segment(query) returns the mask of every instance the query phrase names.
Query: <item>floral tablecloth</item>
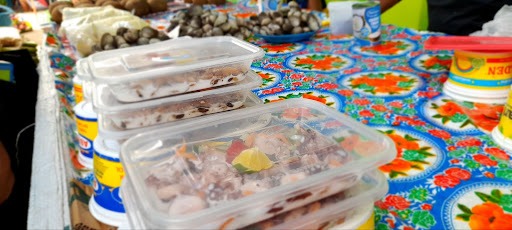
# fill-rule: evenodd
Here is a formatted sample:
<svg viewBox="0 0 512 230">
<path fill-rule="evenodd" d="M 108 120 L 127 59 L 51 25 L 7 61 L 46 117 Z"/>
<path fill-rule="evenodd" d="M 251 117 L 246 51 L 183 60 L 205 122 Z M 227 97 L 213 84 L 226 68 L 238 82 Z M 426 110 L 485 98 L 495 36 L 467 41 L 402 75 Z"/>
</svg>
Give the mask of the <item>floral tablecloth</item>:
<svg viewBox="0 0 512 230">
<path fill-rule="evenodd" d="M 352 45 L 352 36 L 332 36 L 326 28 L 316 35 L 313 41 L 299 43 L 271 45 L 261 41 L 253 41 L 267 52 L 262 60 L 253 63 L 253 69 L 263 78 L 263 86 L 253 91 L 267 103 L 274 101 L 300 97 L 319 101 L 376 129 L 388 136 L 395 142 L 398 154 L 395 160 L 379 169 L 389 177 L 390 189 L 387 195 L 375 205 L 376 229 L 512 229 L 512 168 L 509 154 L 496 145 L 489 133 L 497 124 L 504 106 L 455 101 L 442 93 L 442 86 L 447 79 L 452 56 L 450 51 L 430 52 L 423 50 L 423 43 L 429 37 L 437 34 L 384 25 L 382 29 L 382 44 L 363 48 Z M 245 18 L 255 12 L 255 1 L 245 0 L 219 9 Z M 169 20 L 165 16 L 152 19 L 153 26 L 164 27 Z"/>
<path fill-rule="evenodd" d="M 390 188 L 389 193 L 375 205 L 376 229 L 512 229 L 512 168 L 509 154 L 496 145 L 488 133 L 497 125 L 503 106 L 455 101 L 442 94 L 442 86 L 447 79 L 452 55 L 450 51 L 428 52 L 423 50 L 423 43 L 428 37 L 436 34 L 384 25 L 382 29 L 382 44 L 364 48 L 352 45 L 352 37 L 347 35 L 332 36 L 326 28 L 317 34 L 312 41 L 290 44 L 270 45 L 261 40 L 252 41 L 267 52 L 262 60 L 254 62 L 252 68 L 263 78 L 263 84 L 253 91 L 268 104 L 274 101 L 300 97 L 318 101 L 382 132 L 395 142 L 398 154 L 395 160 L 379 169 L 389 177 Z M 217 9 L 239 17 L 247 17 L 254 14 L 256 1 L 244 0 Z M 165 29 L 173 13 L 165 13 L 151 16 L 148 20 L 156 28 Z"/>
<path fill-rule="evenodd" d="M 353 46 L 349 36 L 332 36 L 327 29 L 318 34 L 314 41 L 292 44 L 273 45 L 258 41 L 258 45 L 267 51 L 265 58 L 253 64 L 253 69 L 263 78 L 264 84 L 254 92 L 267 103 L 288 98 L 301 97 L 319 101 L 376 129 L 388 136 L 395 142 L 398 154 L 395 160 L 379 169 L 389 177 L 390 191 L 384 198 L 375 204 L 376 229 L 495 229 L 512 229 L 512 172 L 509 155 L 495 144 L 489 133 L 497 124 L 503 107 L 483 104 L 455 101 L 441 93 L 443 84 L 447 79 L 452 54 L 448 52 L 425 52 L 421 46 L 431 34 L 387 25 L 383 27 L 382 45 L 364 48 Z"/>
</svg>

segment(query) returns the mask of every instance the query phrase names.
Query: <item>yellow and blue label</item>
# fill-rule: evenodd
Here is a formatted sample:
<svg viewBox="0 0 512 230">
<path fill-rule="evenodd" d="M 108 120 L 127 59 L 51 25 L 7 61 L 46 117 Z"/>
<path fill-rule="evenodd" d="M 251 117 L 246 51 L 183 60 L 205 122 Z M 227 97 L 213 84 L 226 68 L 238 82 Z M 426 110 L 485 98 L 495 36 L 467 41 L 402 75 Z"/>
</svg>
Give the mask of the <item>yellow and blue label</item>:
<svg viewBox="0 0 512 230">
<path fill-rule="evenodd" d="M 82 100 L 83 102 L 83 89 L 82 85 L 78 84 L 74 84 L 73 86 L 73 90 L 75 98 L 75 103 L 77 104 L 81 102 Z"/>
<path fill-rule="evenodd" d="M 498 125 L 498 129 L 505 138 L 510 139 L 512 140 L 512 91 L 510 91 L 509 94 L 508 99 Z"/>
<path fill-rule="evenodd" d="M 94 171 L 94 180 L 93 184 L 94 192 L 94 198 L 98 205 L 106 209 L 111 211 L 124 213 L 125 211 L 120 194 L 120 188 L 121 182 L 124 177 L 124 171 L 121 163 L 119 158 L 115 158 L 106 156 L 96 151 L 95 150 L 93 159 Z"/>
<path fill-rule="evenodd" d="M 76 115 L 76 120 L 78 132 L 78 138 L 80 150 L 81 154 L 88 158 L 93 158 L 93 142 L 96 137 L 98 133 L 98 126 L 96 118 L 87 118 Z"/>
<path fill-rule="evenodd" d="M 512 83 L 512 53 L 494 54 L 470 52 L 457 50 L 454 53 L 453 61 L 451 67 L 448 81 L 453 84 L 467 88 L 485 90 L 505 90 L 509 88 Z"/>
</svg>

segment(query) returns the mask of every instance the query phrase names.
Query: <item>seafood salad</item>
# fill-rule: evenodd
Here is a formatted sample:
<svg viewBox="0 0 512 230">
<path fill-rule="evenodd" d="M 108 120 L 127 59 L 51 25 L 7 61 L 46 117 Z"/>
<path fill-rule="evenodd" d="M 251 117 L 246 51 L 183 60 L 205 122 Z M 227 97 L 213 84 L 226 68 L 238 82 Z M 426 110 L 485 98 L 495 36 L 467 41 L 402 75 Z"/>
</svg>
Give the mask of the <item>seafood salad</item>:
<svg viewBox="0 0 512 230">
<path fill-rule="evenodd" d="M 347 199 L 348 197 L 345 191 L 333 195 L 314 202 L 302 207 L 297 208 L 285 213 L 278 215 L 266 220 L 241 228 L 241 230 L 263 230 L 270 229 L 278 227 L 283 224 L 288 223 L 312 214 L 321 210 L 329 207 Z M 342 213 L 340 218 L 318 224 L 317 229 L 328 229 L 339 224 L 343 223 L 345 219 L 345 213 Z"/>
<path fill-rule="evenodd" d="M 286 185 L 343 165 L 349 161 L 350 157 L 336 141 L 325 136 L 300 122 L 288 122 L 288 123 L 271 126 L 257 131 L 234 137 L 223 138 L 193 143 L 184 143 L 173 148 L 174 154 L 166 161 L 148 170 L 145 179 L 145 183 L 160 202 L 161 208 L 171 215 L 183 215 L 188 214 L 219 205 L 225 202 L 233 201 L 277 187 Z M 287 202 L 302 201 L 309 196 L 317 196 L 309 191 L 286 200 Z M 271 214 L 286 211 L 285 207 L 274 208 L 265 212 Z"/>
</svg>

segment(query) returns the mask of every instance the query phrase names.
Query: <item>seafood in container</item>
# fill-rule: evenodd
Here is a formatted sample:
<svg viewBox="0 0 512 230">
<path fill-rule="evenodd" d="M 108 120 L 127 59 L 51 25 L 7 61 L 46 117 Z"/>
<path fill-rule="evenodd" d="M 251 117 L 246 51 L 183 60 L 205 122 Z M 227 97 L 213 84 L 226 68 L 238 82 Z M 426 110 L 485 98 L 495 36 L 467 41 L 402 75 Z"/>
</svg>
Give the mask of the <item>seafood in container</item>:
<svg viewBox="0 0 512 230">
<path fill-rule="evenodd" d="M 136 102 L 190 92 L 235 83 L 243 80 L 249 71 L 253 60 L 263 58 L 264 52 L 261 48 L 230 36 L 194 39 L 175 39 L 138 47 L 134 47 L 93 54 L 87 58 L 91 80 L 96 89 L 93 93 L 97 93 L 99 88 L 107 88 L 115 99 L 121 102 Z"/>
<path fill-rule="evenodd" d="M 260 230 L 283 229 L 357 229 L 368 220 L 373 212 L 374 202 L 382 198 L 388 192 L 388 184 L 387 179 L 381 172 L 374 170 L 363 175 L 361 180 L 355 185 L 348 189 L 333 195 L 268 219 L 242 228 L 241 230 Z"/>
<path fill-rule="evenodd" d="M 98 94 L 104 104 L 100 103 L 95 109 L 98 113 L 98 119 L 99 125 L 102 129 L 113 130 L 127 130 L 145 127 L 177 121 L 209 114 L 212 114 L 237 109 L 242 107 L 246 101 L 248 96 L 253 94 L 250 90 L 261 85 L 261 78 L 251 70 L 243 81 L 236 84 L 220 87 L 202 91 L 179 95 L 138 103 L 129 103 L 131 104 L 120 103 L 111 97 L 108 90 L 104 90 L 105 94 Z"/>
<path fill-rule="evenodd" d="M 198 118 L 191 122 L 184 122 L 179 125 L 141 134 L 126 141 L 122 146 L 121 159 L 126 173 L 122 188 L 127 213 L 131 226 L 137 228 L 180 229 L 237 229 L 278 215 L 353 187 L 365 172 L 391 161 L 397 153 L 394 144 L 389 138 L 318 102 L 305 99 L 290 99 L 273 103 Z"/>
</svg>

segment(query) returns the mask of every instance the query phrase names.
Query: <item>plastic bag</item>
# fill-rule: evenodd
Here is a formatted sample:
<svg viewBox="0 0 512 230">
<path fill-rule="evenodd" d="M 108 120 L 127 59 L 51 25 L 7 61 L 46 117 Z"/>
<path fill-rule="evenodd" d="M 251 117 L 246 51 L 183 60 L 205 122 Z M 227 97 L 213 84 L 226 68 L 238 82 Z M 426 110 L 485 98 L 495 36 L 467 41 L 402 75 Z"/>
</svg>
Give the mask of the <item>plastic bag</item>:
<svg viewBox="0 0 512 230">
<path fill-rule="evenodd" d="M 493 20 L 483 24 L 481 31 L 477 31 L 471 34 L 471 36 L 512 36 L 512 6 L 504 5 L 496 14 Z"/>
<path fill-rule="evenodd" d="M 111 6 L 107 6 L 92 11 L 86 8 L 75 10 L 65 8 L 63 14 L 67 15 L 65 20 L 61 24 L 59 34 L 65 36 L 77 52 L 75 55 L 80 58 L 88 56 L 93 52 L 92 47 L 100 42 L 101 36 L 106 33 L 114 34 L 119 27 L 125 27 L 131 29 L 140 29 L 143 27 L 148 25 L 146 21 L 126 11 L 116 9 Z"/>
<path fill-rule="evenodd" d="M 102 36 L 106 33 L 115 34 L 117 29 L 120 27 L 125 27 L 131 29 L 140 29 L 143 27 L 148 25 L 145 21 L 135 16 L 131 15 L 127 15 L 123 16 L 119 16 L 109 17 L 98 20 L 75 27 L 68 28 L 66 36 L 69 41 L 76 49 L 81 57 L 86 57 L 92 53 L 92 48 L 95 44 L 99 44 Z"/>
<path fill-rule="evenodd" d="M 59 35 L 63 35 L 70 34 L 67 30 L 71 29 L 100 20 L 111 17 L 122 16 L 132 16 L 132 14 L 126 11 L 117 9 L 111 6 L 105 7 L 90 7 L 94 9 L 92 10 L 88 8 L 67 8 L 63 9 L 63 20 L 60 27 L 59 31 Z"/>
</svg>

